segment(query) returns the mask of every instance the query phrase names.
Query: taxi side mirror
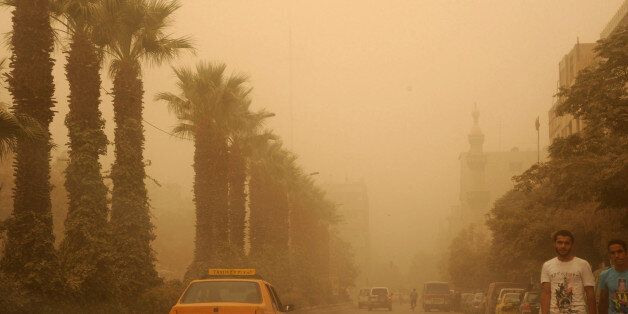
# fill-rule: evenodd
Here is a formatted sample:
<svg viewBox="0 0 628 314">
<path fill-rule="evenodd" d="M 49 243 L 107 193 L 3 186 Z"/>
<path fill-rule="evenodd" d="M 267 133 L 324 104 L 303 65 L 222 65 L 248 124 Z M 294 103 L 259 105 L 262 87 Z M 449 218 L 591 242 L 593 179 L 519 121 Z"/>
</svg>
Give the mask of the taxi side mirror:
<svg viewBox="0 0 628 314">
<path fill-rule="evenodd" d="M 295 307 L 294 305 L 290 304 L 286 305 L 285 304 L 282 310 L 282 312 L 289 312 L 294 311 Z"/>
</svg>

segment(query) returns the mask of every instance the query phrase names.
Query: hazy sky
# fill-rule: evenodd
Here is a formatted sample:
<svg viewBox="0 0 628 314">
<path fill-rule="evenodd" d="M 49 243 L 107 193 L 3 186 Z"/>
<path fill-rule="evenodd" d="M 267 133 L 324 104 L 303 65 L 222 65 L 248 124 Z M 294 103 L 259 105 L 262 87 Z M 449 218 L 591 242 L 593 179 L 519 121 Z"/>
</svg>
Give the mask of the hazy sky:
<svg viewBox="0 0 628 314">
<path fill-rule="evenodd" d="M 369 189 L 376 249 L 400 258 L 420 247 L 429 247 L 429 236 L 435 233 L 457 198 L 459 174 L 458 154 L 468 148 L 466 136 L 472 124 L 470 113 L 475 102 L 481 111 L 480 124 L 486 136 L 485 150 L 511 149 L 536 149 L 535 118 L 541 116 L 542 146 L 547 144 L 547 113 L 556 89 L 559 61 L 577 42 L 596 42 L 600 32 L 623 1 L 619 0 L 495 0 L 491 1 L 405 0 L 315 1 L 183 0 L 172 31 L 176 34 L 193 36 L 198 54 L 182 58 L 174 63 L 192 65 L 198 60 L 226 62 L 232 71 L 248 73 L 251 79 L 255 108 L 265 107 L 277 115 L 268 123 L 300 157 L 300 162 L 306 170 L 321 172 L 315 179 L 321 182 L 364 179 Z M 192 182 L 192 146 L 145 125 L 147 142 L 145 156 L 153 162 L 147 172 L 160 181 L 177 183 L 190 190 Z M 145 120 L 168 130 L 176 123 L 163 104 L 151 100 L 158 91 L 174 91 L 174 79 L 168 66 L 145 70 Z M 63 149 L 67 134 L 63 121 L 67 108 L 67 89 L 63 72 L 64 56 L 58 53 L 56 71 L 58 111 L 52 127 L 58 152 Z M 113 141 L 111 97 L 102 95 L 109 139 Z M 0 11 L 0 32 L 10 31 L 10 11 Z M 292 105 L 289 101 L 289 67 L 292 63 Z M 292 28 L 292 54 L 289 48 L 290 24 Z M 8 101 L 6 91 L 1 91 L 0 99 Z M 0 57 L 9 55 L 3 47 Z"/>
</svg>

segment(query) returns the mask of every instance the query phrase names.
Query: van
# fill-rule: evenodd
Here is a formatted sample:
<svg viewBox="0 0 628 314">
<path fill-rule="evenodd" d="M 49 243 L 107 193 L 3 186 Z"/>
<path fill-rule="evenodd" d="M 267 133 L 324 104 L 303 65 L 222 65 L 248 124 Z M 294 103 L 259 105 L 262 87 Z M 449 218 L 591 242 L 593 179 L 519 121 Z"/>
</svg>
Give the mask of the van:
<svg viewBox="0 0 628 314">
<path fill-rule="evenodd" d="M 375 308 L 386 308 L 390 311 L 392 311 L 392 294 L 387 287 L 374 287 L 370 289 L 368 308 L 369 312 L 370 311 Z"/>
<path fill-rule="evenodd" d="M 494 282 L 489 284 L 487 291 L 485 295 L 485 314 L 495 314 L 495 311 L 499 295 L 502 289 L 513 288 L 517 288 L 524 289 L 527 287 L 523 284 L 510 282 Z"/>
<path fill-rule="evenodd" d="M 429 311 L 433 309 L 444 311 L 451 311 L 451 297 L 450 286 L 448 282 L 425 282 L 423 288 L 421 298 L 422 306 L 425 311 Z"/>
</svg>

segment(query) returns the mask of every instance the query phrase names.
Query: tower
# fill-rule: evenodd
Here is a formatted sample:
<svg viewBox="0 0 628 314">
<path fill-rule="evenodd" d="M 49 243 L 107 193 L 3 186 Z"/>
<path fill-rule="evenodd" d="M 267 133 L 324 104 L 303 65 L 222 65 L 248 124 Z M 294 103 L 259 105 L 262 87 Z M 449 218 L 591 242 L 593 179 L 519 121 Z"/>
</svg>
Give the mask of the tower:
<svg viewBox="0 0 628 314">
<path fill-rule="evenodd" d="M 472 116 L 474 121 L 468 137 L 470 147 L 467 156 L 466 163 L 469 173 L 468 189 L 463 197 L 466 198 L 466 208 L 467 212 L 465 216 L 469 223 L 476 222 L 481 222 L 484 215 L 488 209 L 489 205 L 489 192 L 485 180 L 486 156 L 483 151 L 484 137 L 479 125 L 479 121 L 480 113 L 476 106 L 472 112 Z"/>
</svg>

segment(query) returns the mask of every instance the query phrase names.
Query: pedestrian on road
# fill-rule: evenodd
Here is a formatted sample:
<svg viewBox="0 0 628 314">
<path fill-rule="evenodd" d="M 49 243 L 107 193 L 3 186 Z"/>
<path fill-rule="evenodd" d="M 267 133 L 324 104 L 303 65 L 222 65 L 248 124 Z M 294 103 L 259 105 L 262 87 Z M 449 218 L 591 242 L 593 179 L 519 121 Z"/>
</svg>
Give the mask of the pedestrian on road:
<svg viewBox="0 0 628 314">
<path fill-rule="evenodd" d="M 411 309 L 413 312 L 417 304 L 418 294 L 415 287 L 413 289 L 410 294 L 410 299 Z"/>
<path fill-rule="evenodd" d="M 583 259 L 573 256 L 572 251 L 575 239 L 572 233 L 566 230 L 560 230 L 555 233 L 553 237 L 554 246 L 557 256 L 545 262 L 542 267 L 541 274 L 541 314 L 588 314 L 597 314 L 595 295 L 594 289 L 595 283 L 594 277 L 589 263 Z"/>
<path fill-rule="evenodd" d="M 608 242 L 607 248 L 611 262 L 612 267 L 606 270 L 601 273 L 599 283 L 600 299 L 598 309 L 598 314 L 628 314 L 628 265 L 626 241 L 615 239 Z"/>
</svg>

